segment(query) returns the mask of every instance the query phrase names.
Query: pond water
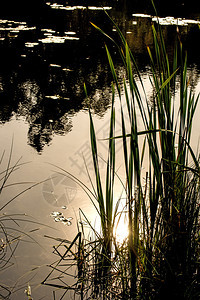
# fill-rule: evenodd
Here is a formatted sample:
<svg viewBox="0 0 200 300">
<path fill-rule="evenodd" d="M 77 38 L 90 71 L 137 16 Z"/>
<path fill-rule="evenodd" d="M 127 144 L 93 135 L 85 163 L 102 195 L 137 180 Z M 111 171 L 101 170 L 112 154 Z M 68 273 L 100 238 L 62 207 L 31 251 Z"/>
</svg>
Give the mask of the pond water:
<svg viewBox="0 0 200 300">
<path fill-rule="evenodd" d="M 120 27 L 134 53 L 144 81 L 147 85 L 147 93 L 151 98 L 152 94 L 148 81 L 149 71 L 147 47 L 152 45 L 151 23 L 158 21 L 152 14 L 121 5 L 87 6 L 79 4 L 71 6 L 52 2 L 46 2 L 45 13 L 42 18 L 11 16 L 1 16 L 0 24 L 0 155 L 5 153 L 0 166 L 3 171 L 8 165 L 10 155 L 12 166 L 19 160 L 20 165 L 11 175 L 8 183 L 19 183 L 4 188 L 1 194 L 1 218 L 6 225 L 11 237 L 16 232 L 21 241 L 16 249 L 15 254 L 9 262 L 11 266 L 0 272 L 0 284 L 5 286 L 0 291 L 0 296 L 5 297 L 9 293 L 6 287 L 13 287 L 14 292 L 9 299 L 27 299 L 24 290 L 29 281 L 34 299 L 53 299 L 52 290 L 39 284 L 49 272 L 48 265 L 55 260 L 52 246 L 58 243 L 49 237 L 72 239 L 76 236 L 79 217 L 79 207 L 83 210 L 91 221 L 95 221 L 95 212 L 88 198 L 81 188 L 71 179 L 63 175 L 63 169 L 71 173 L 89 186 L 90 182 L 85 167 L 85 163 L 91 172 L 92 159 L 90 153 L 89 130 L 89 119 L 83 86 L 86 82 L 99 143 L 99 154 L 106 159 L 106 144 L 104 140 L 108 135 L 111 98 L 111 83 L 112 79 L 108 66 L 104 44 L 106 42 L 113 55 L 117 73 L 122 80 L 124 71 L 116 50 L 112 43 L 92 27 L 90 21 L 101 27 L 110 35 L 117 38 L 117 32 L 103 10 L 107 11 Z M 169 54 L 172 53 L 174 38 L 178 26 L 181 38 L 188 53 L 190 83 L 195 90 L 200 91 L 200 58 L 197 44 L 200 34 L 198 26 L 200 22 L 200 14 L 162 15 L 159 20 L 162 26 Z M 16 195 L 32 185 L 36 185 L 15 199 L 9 205 L 5 204 Z M 194 128 L 193 141 L 195 146 L 199 133 L 197 120 Z M 120 168 L 122 161 L 118 159 L 119 175 L 124 176 Z M 116 194 L 122 192 L 119 184 Z M 102 160 L 101 168 L 105 170 L 105 164 Z M 120 142 L 117 149 L 120 158 Z M 116 102 L 117 113 L 119 108 Z"/>
</svg>

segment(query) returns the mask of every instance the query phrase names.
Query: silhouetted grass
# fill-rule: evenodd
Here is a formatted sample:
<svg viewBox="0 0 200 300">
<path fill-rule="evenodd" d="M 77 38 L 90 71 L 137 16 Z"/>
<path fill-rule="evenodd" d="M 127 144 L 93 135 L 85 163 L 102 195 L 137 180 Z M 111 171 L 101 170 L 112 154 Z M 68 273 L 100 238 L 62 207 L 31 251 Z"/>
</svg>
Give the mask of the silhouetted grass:
<svg viewBox="0 0 200 300">
<path fill-rule="evenodd" d="M 121 44 L 118 48 L 126 71 L 123 86 L 119 84 L 113 61 L 108 48 L 106 50 L 113 79 L 112 105 L 111 112 L 107 167 L 105 176 L 107 184 L 103 190 L 98 160 L 98 148 L 92 116 L 89 109 L 91 147 L 96 185 L 92 181 L 93 191 L 91 191 L 75 177 L 72 178 L 81 185 L 91 199 L 98 212 L 101 222 L 101 233 L 97 233 L 83 212 L 84 217 L 88 222 L 94 235 L 92 240 L 84 236 L 84 226 L 79 227 L 79 233 L 70 246 L 63 240 L 56 250 L 64 246 L 66 251 L 64 256 L 60 254 L 59 265 L 65 260 L 69 251 L 77 265 L 78 271 L 74 276 L 75 282 L 73 286 L 60 283 L 59 288 L 73 289 L 83 299 L 196 299 L 200 296 L 199 287 L 199 261 L 200 257 L 199 224 L 200 217 L 199 212 L 200 207 L 199 198 L 199 156 L 194 153 L 190 143 L 192 131 L 192 125 L 199 96 L 195 96 L 193 92 L 189 87 L 189 80 L 187 76 L 187 54 L 183 53 L 182 45 L 177 32 L 177 42 L 174 46 L 174 61 L 169 61 L 161 28 L 152 26 L 152 30 L 154 38 L 154 49 L 147 48 L 151 67 L 151 82 L 153 93 L 153 99 L 148 99 L 142 79 L 132 54 L 121 32 L 111 19 L 121 39 Z M 127 215 L 129 232 L 127 240 L 120 244 L 117 243 L 113 232 L 117 219 L 119 200 L 114 208 L 113 196 L 114 182 L 116 176 L 115 169 L 115 144 L 116 138 L 122 140 L 126 181 L 123 185 L 125 190 L 126 198 L 126 208 L 123 213 Z M 115 136 L 115 119 L 114 100 L 117 92 L 121 108 L 121 136 Z M 144 130 L 138 131 L 138 111 L 143 124 Z M 148 161 L 145 180 L 142 169 L 146 156 Z M 66 271 L 59 270 L 60 274 L 66 275 Z M 97 29 L 108 37 L 102 30 L 93 24 Z M 124 115 L 128 113 L 128 125 Z M 68 176 L 69 172 L 62 170 Z M 174 89 L 179 86 L 178 92 Z M 71 246 L 75 248 L 72 253 Z M 56 287 L 55 283 L 50 284 Z M 54 266 L 52 272 L 56 270 Z"/>
<path fill-rule="evenodd" d="M 13 202 L 27 191 L 41 183 L 13 181 L 17 177 L 15 172 L 20 168 L 22 168 L 26 163 L 21 162 L 21 158 L 13 163 L 13 142 L 12 140 L 10 151 L 8 155 L 4 150 L 0 158 L 0 272 L 1 276 L 0 285 L 0 299 L 10 299 L 15 291 L 19 288 L 18 283 L 15 283 L 11 286 L 5 284 L 5 279 L 3 283 L 1 281 L 3 278 L 3 274 L 6 269 L 14 267 L 17 261 L 15 255 L 21 241 L 28 240 L 37 244 L 39 244 L 33 236 L 34 232 L 39 230 L 41 226 L 45 226 L 23 212 L 19 213 L 7 213 L 6 209 L 9 205 L 12 206 Z M 17 186 L 22 186 L 22 190 L 12 196 L 12 188 Z M 34 226 L 34 228 L 28 230 L 24 230 L 22 224 L 30 224 Z M 23 291 L 25 287 L 24 285 L 20 287 Z M 27 298 L 32 300 L 31 295 L 26 295 L 31 297 Z M 23 188 L 25 184 L 26 188 Z M 4 198 L 6 194 L 6 199 Z"/>
</svg>

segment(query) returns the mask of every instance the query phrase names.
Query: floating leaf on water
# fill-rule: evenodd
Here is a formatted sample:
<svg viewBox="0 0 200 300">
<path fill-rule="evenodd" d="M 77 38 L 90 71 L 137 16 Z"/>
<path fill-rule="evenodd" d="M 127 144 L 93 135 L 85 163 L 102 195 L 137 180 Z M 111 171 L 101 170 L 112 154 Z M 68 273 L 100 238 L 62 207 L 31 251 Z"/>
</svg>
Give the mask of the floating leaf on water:
<svg viewBox="0 0 200 300">
<path fill-rule="evenodd" d="M 53 212 L 49 215 L 52 217 L 53 217 L 55 222 L 60 222 L 64 224 L 65 225 L 71 226 L 70 225 L 72 224 L 71 221 L 73 218 L 71 217 L 67 218 L 62 214 L 64 213 L 58 212 Z"/>
<path fill-rule="evenodd" d="M 153 16 L 152 21 L 159 23 L 161 25 L 172 25 L 183 26 L 187 26 L 189 24 L 200 24 L 200 21 L 193 20 L 189 20 L 181 18 L 176 18 L 168 16 L 168 17 L 163 18 L 159 17 L 154 17 Z"/>
<path fill-rule="evenodd" d="M 47 98 L 55 100 L 62 99 L 60 100 L 65 100 L 69 101 L 71 99 L 67 97 L 62 97 L 59 95 L 51 95 L 53 96 L 48 95 L 44 97 Z M 53 190 L 52 193 L 54 193 Z"/>
<path fill-rule="evenodd" d="M 68 31 L 64 33 L 67 35 L 75 35 L 76 33 L 77 32 Z"/>
<path fill-rule="evenodd" d="M 200 24 L 200 21 L 194 20 L 186 20 L 184 21 L 188 23 L 186 24 Z"/>
<path fill-rule="evenodd" d="M 111 7 L 106 7 L 108 6 L 102 8 L 105 10 L 111 10 L 113 8 Z"/>
<path fill-rule="evenodd" d="M 59 9 L 68 10 L 75 10 L 77 8 L 75 6 L 71 7 L 73 6 L 64 6 L 66 7 L 62 6 L 63 7 Z M 52 6 L 52 8 L 53 8 L 53 7 Z"/>
<path fill-rule="evenodd" d="M 63 5 L 55 3 L 51 5 L 50 4 L 51 8 L 58 9 L 62 8 L 63 6 Z"/>
<path fill-rule="evenodd" d="M 20 25 L 13 30 L 16 30 L 23 31 L 30 30 L 34 30 L 37 28 L 35 27 L 28 27 L 24 25 Z"/>
<path fill-rule="evenodd" d="M 61 216 L 56 217 L 54 218 L 55 222 L 63 222 L 67 219 L 65 217 L 61 215 Z"/>
<path fill-rule="evenodd" d="M 51 64 L 48 66 L 52 67 L 56 67 L 60 68 L 61 66 L 62 65 L 55 64 Z"/>
<path fill-rule="evenodd" d="M 65 225 L 70 226 L 72 224 L 71 220 L 73 219 L 70 217 L 68 218 L 66 218 L 61 222 Z"/>
<path fill-rule="evenodd" d="M 98 7 L 92 6 L 88 6 L 88 9 L 91 10 L 110 10 L 113 8 L 111 7 Z"/>
<path fill-rule="evenodd" d="M 30 43 L 32 42 L 28 42 L 24 44 L 26 45 L 24 46 L 32 48 L 33 47 L 39 45 L 39 43 L 35 42 Z"/>
<path fill-rule="evenodd" d="M 42 39 L 37 40 L 43 43 L 64 43 L 65 41 L 65 37 L 51 36 L 49 36 L 43 39 Z"/>
<path fill-rule="evenodd" d="M 43 34 L 45 35 L 43 36 L 52 36 L 52 33 L 48 32 L 50 33 L 47 32 Z"/>
<path fill-rule="evenodd" d="M 42 29 L 40 30 L 48 33 L 55 33 L 57 31 L 50 29 Z"/>
<path fill-rule="evenodd" d="M 35 25 L 34 27 L 27 27 L 23 30 L 36 30 L 36 29 Z"/>
<path fill-rule="evenodd" d="M 8 27 L 1 27 L 0 30 L 3 31 L 10 31 L 15 30 L 15 29 Z M 18 32 L 19 32 L 19 31 L 18 30 Z"/>
<path fill-rule="evenodd" d="M 26 23 L 27 22 L 17 22 L 5 20 L 0 20 L 0 24 L 4 24 L 5 27 L 1 27 L 0 30 L 3 31 L 8 31 L 16 33 L 20 33 L 18 32 L 22 31 L 35 30 L 36 29 L 35 25 L 34 27 L 28 27 Z"/>
<path fill-rule="evenodd" d="M 62 214 L 64 213 L 53 211 L 55 212 L 53 212 L 49 215 L 52 217 L 56 217 L 64 215 Z"/>
<path fill-rule="evenodd" d="M 63 224 L 68 226 L 72 225 L 71 221 L 68 221 L 66 220 L 62 222 Z"/>
<path fill-rule="evenodd" d="M 1 24 L 3 24 L 9 22 L 8 20 L 2 20 L 1 18 L 0 23 Z"/>
<path fill-rule="evenodd" d="M 15 24 L 19 24 L 26 25 L 27 23 L 25 21 L 23 22 L 9 21 L 12 22 Z"/>
<path fill-rule="evenodd" d="M 132 16 L 137 17 L 150 18 L 153 16 L 146 14 L 134 13 L 136 14 L 132 14 Z"/>
<path fill-rule="evenodd" d="M 46 37 L 42 39 L 37 40 L 43 43 L 64 43 L 66 39 L 67 40 L 79 40 L 79 38 L 78 37 L 66 36 L 68 35 L 64 36 L 55 36 L 54 34 L 54 36 L 51 34 L 56 32 L 50 29 L 43 29 L 40 31 L 45 31 L 46 33 Z M 65 34 L 73 35 L 77 33 L 73 32 L 68 31 L 70 32 L 65 32 Z"/>
<path fill-rule="evenodd" d="M 79 9 L 83 10 L 87 8 L 84 6 L 67 6 L 59 5 L 55 3 L 56 4 L 47 4 L 53 9 L 70 10 L 74 10 Z"/>
<path fill-rule="evenodd" d="M 84 6 L 75 6 L 75 9 L 86 9 L 86 7 Z"/>
<path fill-rule="evenodd" d="M 65 206 L 61 206 L 62 209 L 67 209 L 68 207 L 64 205 Z"/>
<path fill-rule="evenodd" d="M 78 40 L 81 39 L 77 37 L 65 36 L 65 39 L 68 40 Z"/>
<path fill-rule="evenodd" d="M 47 98 L 55 100 L 60 99 L 60 96 L 58 95 L 54 95 L 50 96 L 45 96 L 45 98 Z"/>
<path fill-rule="evenodd" d="M 67 68 L 63 68 L 62 70 L 68 72 L 72 72 L 73 70 Z"/>
</svg>

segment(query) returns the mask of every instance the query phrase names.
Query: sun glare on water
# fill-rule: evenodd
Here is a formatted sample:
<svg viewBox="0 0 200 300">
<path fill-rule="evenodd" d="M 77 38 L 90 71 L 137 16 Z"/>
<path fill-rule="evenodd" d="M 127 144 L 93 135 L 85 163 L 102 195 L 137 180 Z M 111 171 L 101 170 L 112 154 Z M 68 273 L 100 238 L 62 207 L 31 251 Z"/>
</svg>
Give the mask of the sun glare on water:
<svg viewBox="0 0 200 300">
<path fill-rule="evenodd" d="M 128 222 L 126 218 L 122 215 L 119 219 L 119 221 L 118 219 L 114 228 L 114 232 L 113 233 L 116 240 L 117 244 L 122 244 L 128 237 L 129 230 L 128 229 Z"/>
<path fill-rule="evenodd" d="M 113 236 L 115 240 L 115 242 L 119 245 L 121 245 L 128 237 L 129 230 L 128 229 L 128 223 L 127 219 L 125 215 L 121 215 L 120 217 L 116 218 L 113 230 Z M 96 218 L 93 226 L 95 230 L 100 236 L 102 231 L 101 228 L 101 223 L 100 218 Z"/>
</svg>

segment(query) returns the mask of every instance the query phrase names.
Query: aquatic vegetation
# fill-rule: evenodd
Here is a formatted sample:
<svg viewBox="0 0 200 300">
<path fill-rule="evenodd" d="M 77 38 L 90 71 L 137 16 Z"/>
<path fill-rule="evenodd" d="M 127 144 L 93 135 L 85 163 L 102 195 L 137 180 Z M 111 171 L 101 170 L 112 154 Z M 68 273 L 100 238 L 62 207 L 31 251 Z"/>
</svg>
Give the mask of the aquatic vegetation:
<svg viewBox="0 0 200 300">
<path fill-rule="evenodd" d="M 40 33 L 44 36 L 42 38 L 38 38 L 38 40 L 36 41 L 31 42 L 29 41 L 25 42 L 25 47 L 30 48 L 32 48 L 41 44 L 61 44 L 65 43 L 66 40 L 79 40 L 79 38 L 75 36 L 76 33 L 72 31 L 66 31 L 64 36 L 57 35 L 55 30 L 48 28 L 42 28 Z M 0 38 L 2 41 L 5 40 L 6 36 L 10 38 L 17 38 L 21 32 L 26 31 L 31 31 L 36 30 L 36 26 L 29 27 L 26 22 L 18 22 L 10 20 L 0 20 Z"/>
<path fill-rule="evenodd" d="M 190 24 L 200 24 L 200 21 L 196 20 L 181 18 L 177 18 L 170 16 L 162 17 L 154 16 L 146 14 L 142 14 L 136 13 L 131 15 L 136 18 L 148 18 L 152 20 L 154 22 L 158 23 L 159 25 L 163 25 L 167 26 L 169 25 L 184 26 L 188 26 Z"/>
<path fill-rule="evenodd" d="M 49 44 L 54 43 L 56 44 L 65 43 L 66 40 L 79 40 L 79 38 L 78 37 L 68 36 L 51 36 L 53 35 L 46 37 L 42 39 L 38 39 L 38 41 L 43 43 L 44 44 Z"/>
<path fill-rule="evenodd" d="M 109 10 L 113 8 L 108 6 L 103 7 L 89 6 L 85 7 L 87 6 L 63 6 L 65 5 L 55 3 L 51 4 L 50 2 L 45 3 L 48 5 L 53 9 L 64 10 L 87 10 L 85 9 L 94 10 Z"/>
<path fill-rule="evenodd" d="M 29 27 L 26 22 L 19 22 L 11 20 L 0 20 L 0 25 L 3 27 L 0 27 L 0 31 L 4 31 L 17 32 L 24 31 L 35 30 L 36 28 L 35 26 Z"/>
<path fill-rule="evenodd" d="M 72 224 L 71 221 L 73 218 L 71 217 L 66 218 L 63 214 L 62 212 L 55 212 L 55 211 L 51 213 L 50 216 L 50 217 L 54 218 L 55 223 L 56 222 L 60 222 L 64 224 L 65 225 L 71 226 L 70 225 Z"/>
<path fill-rule="evenodd" d="M 71 244 L 63 239 L 56 248 L 56 252 L 59 256 L 59 260 L 52 266 L 52 270 L 43 283 L 57 288 L 64 289 L 63 296 L 71 289 L 83 299 L 164 299 L 174 298 L 185 299 L 194 299 L 199 297 L 199 264 L 200 242 L 199 238 L 200 198 L 200 176 L 199 155 L 195 154 L 191 146 L 192 125 L 199 98 L 190 87 L 187 75 L 187 56 L 183 51 L 183 47 L 178 35 L 174 50 L 173 60 L 169 59 L 160 25 L 151 25 L 154 38 L 154 49 L 147 47 L 151 68 L 151 75 L 150 80 L 154 96 L 149 100 L 137 65 L 125 39 L 120 30 L 115 23 L 111 20 L 121 40 L 120 45 L 94 24 L 92 25 L 108 38 L 114 42 L 120 53 L 126 72 L 122 85 L 118 79 L 110 52 L 106 45 L 106 51 L 113 79 L 112 92 L 112 102 L 108 140 L 108 155 L 106 172 L 103 176 L 100 171 L 99 164 L 98 146 L 91 112 L 89 108 L 91 151 L 95 176 L 94 183 L 86 167 L 92 187 L 92 191 L 77 178 L 60 168 L 60 172 L 69 176 L 82 187 L 96 209 L 101 222 L 101 231 L 97 232 L 85 213 L 81 211 L 80 219 L 84 218 L 90 227 L 93 236 L 86 237 L 84 225 L 78 225 L 79 232 Z M 117 175 L 115 168 L 116 153 L 114 144 L 117 139 L 122 140 L 122 147 L 124 158 L 124 166 L 126 181 L 121 183 L 124 189 L 126 197 L 126 203 L 123 211 L 119 211 L 119 205 L 121 198 L 114 205 L 114 186 Z M 121 244 L 117 243 L 114 233 L 114 227 L 117 222 L 117 215 L 127 215 L 128 235 Z M 121 135 L 115 136 L 115 113 L 114 102 L 117 98 L 120 102 L 121 116 Z M 62 277 L 67 278 L 70 265 L 75 267 L 74 261 L 76 261 L 75 275 L 71 275 L 74 279 L 73 285 L 69 285 Z M 138 130 L 138 112 L 143 124 L 143 130 Z M 147 160 L 146 173 L 142 171 L 145 159 Z M 106 187 L 102 186 L 102 177 L 105 176 Z M 129 122 L 124 121 L 127 113 Z M 178 86 L 179 92 L 174 88 Z M 87 98 L 87 91 L 85 86 L 85 92 Z M 63 266 L 65 259 L 67 264 Z"/>
<path fill-rule="evenodd" d="M 148 18 L 152 18 L 152 16 L 151 15 L 140 13 L 142 14 L 138 13 L 133 14 L 131 15 L 135 17 Z"/>
<path fill-rule="evenodd" d="M 42 28 L 41 31 L 44 32 L 52 34 L 57 32 L 56 31 L 52 29 L 50 29 Z"/>
<path fill-rule="evenodd" d="M 39 43 L 35 42 L 29 42 L 25 43 L 25 46 L 29 48 L 32 48 L 39 45 Z"/>
<path fill-rule="evenodd" d="M 93 10 L 110 10 L 113 8 L 111 7 L 106 7 L 108 6 L 104 7 L 100 7 L 92 6 L 88 6 L 88 9 Z"/>
<path fill-rule="evenodd" d="M 188 26 L 190 24 L 200 24 L 200 21 L 187 19 L 181 18 L 167 17 L 163 18 L 159 17 L 160 18 L 156 17 L 154 17 L 153 16 L 152 21 L 160 24 L 161 25 L 171 25 L 184 26 Z"/>
</svg>

